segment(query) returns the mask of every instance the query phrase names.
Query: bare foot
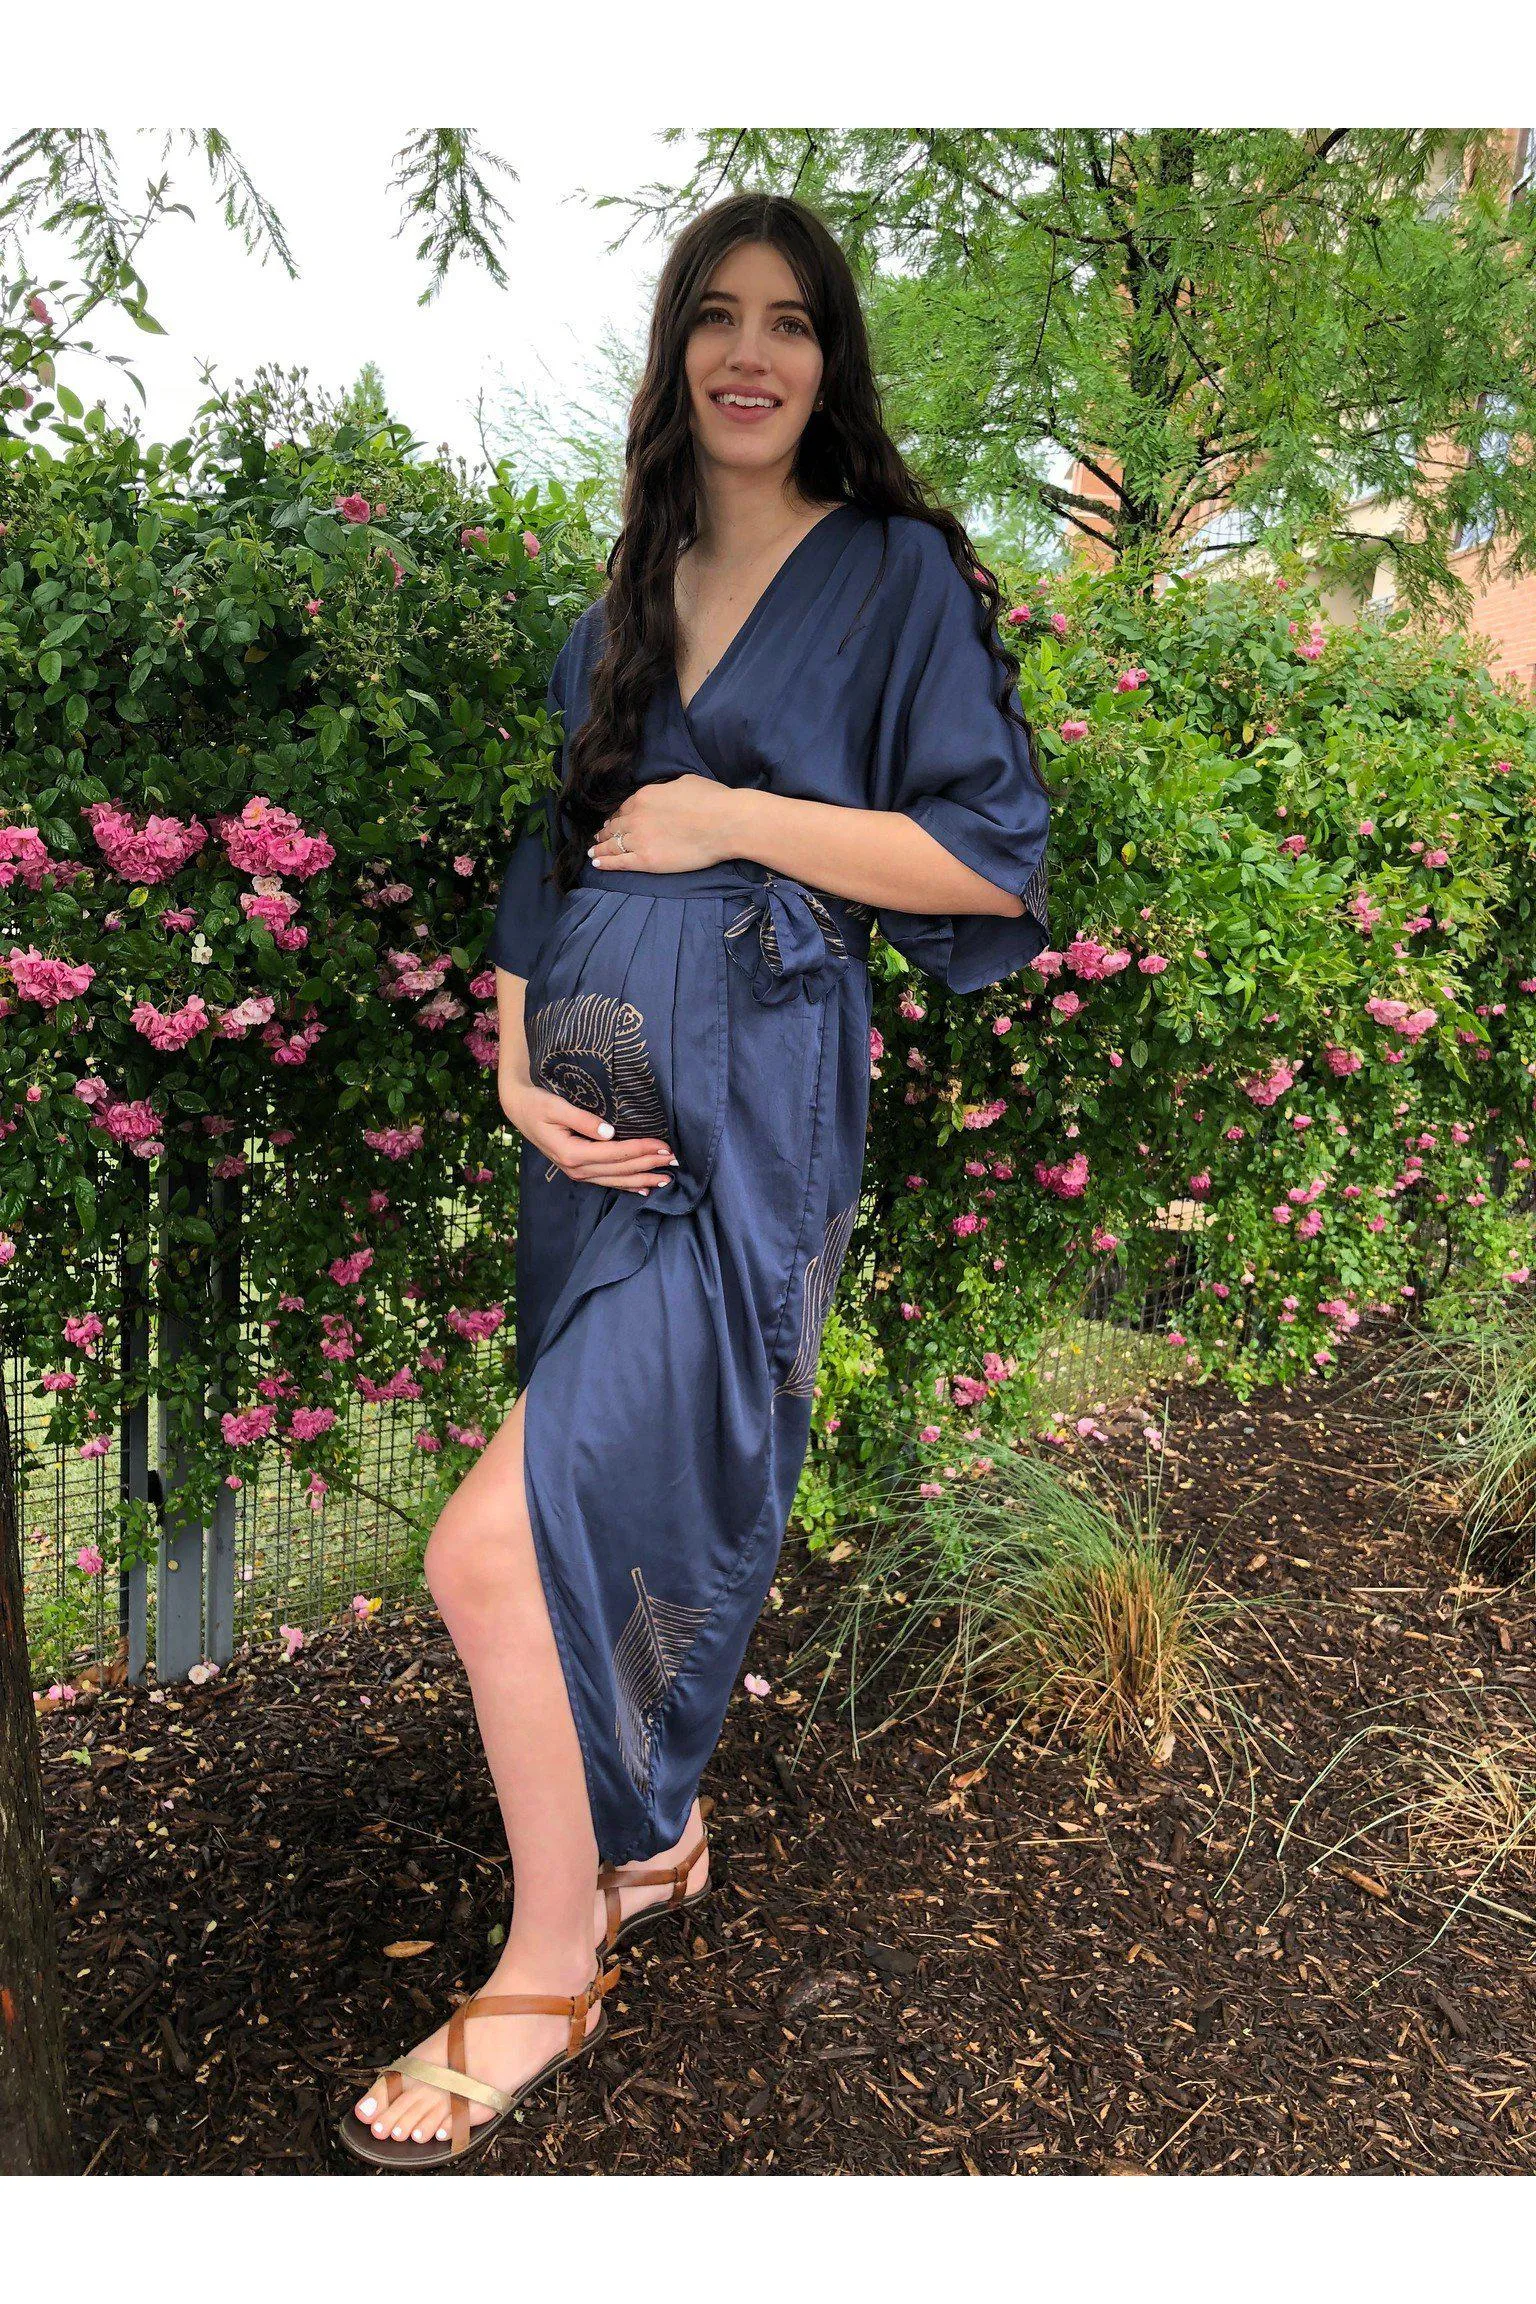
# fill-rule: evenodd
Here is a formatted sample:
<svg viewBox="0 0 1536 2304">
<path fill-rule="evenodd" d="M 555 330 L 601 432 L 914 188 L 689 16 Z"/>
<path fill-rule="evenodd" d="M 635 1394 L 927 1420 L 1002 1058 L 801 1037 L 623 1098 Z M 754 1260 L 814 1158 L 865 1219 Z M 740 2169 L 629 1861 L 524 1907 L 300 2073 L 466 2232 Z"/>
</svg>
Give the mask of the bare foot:
<svg viewBox="0 0 1536 2304">
<path fill-rule="evenodd" d="M 570 2020 L 559 2015 L 470 2016 L 465 2023 L 463 2056 L 469 2074 L 507 2092 L 516 2089 L 569 2044 Z M 403 2092 L 388 2106 L 381 2091 L 364 2093 L 354 2104 L 356 2115 L 379 2138 L 449 2141 L 451 2107 L 446 2093 L 404 2076 Z M 555 1996 L 583 1991 L 587 1978 L 574 1986 L 546 1961 L 535 1967 L 525 1952 L 508 1952 L 476 1997 L 501 1993 Z M 412 2051 L 427 2062 L 445 2063 L 448 2029 L 446 2023 Z M 470 2100 L 469 2119 L 472 2128 L 495 2116 L 491 2108 Z M 587 2013 L 587 2034 L 600 2022 L 601 2000 Z"/>
<path fill-rule="evenodd" d="M 677 1863 L 706 1836 L 698 1802 L 694 1802 L 681 1838 L 671 1847 L 648 1858 L 616 1867 L 621 1924 L 638 1912 L 659 1905 L 666 1905 L 673 1896 L 671 1885 L 625 1886 L 627 1876 L 661 1870 Z M 709 1879 L 709 1860 L 707 1846 L 688 1874 L 684 1892 L 691 1897 L 701 1891 Z M 594 1945 L 604 1941 L 607 1925 L 607 1907 L 604 1893 L 600 1890 L 595 1895 L 594 1920 Z"/>
</svg>

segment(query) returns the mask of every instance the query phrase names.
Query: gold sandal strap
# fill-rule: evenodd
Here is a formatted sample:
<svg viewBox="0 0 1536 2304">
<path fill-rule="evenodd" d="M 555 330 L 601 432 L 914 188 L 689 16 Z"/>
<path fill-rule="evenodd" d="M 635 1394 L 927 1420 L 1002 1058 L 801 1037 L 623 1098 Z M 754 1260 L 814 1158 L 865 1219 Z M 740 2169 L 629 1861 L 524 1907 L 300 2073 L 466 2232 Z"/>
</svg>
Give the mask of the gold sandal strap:
<svg viewBox="0 0 1536 2304">
<path fill-rule="evenodd" d="M 410 2078 L 439 2089 L 450 2096 L 471 2098 L 497 2112 L 506 2111 L 513 2100 L 510 2094 L 466 2073 L 410 2055 L 397 2059 L 392 2069 Z"/>
</svg>

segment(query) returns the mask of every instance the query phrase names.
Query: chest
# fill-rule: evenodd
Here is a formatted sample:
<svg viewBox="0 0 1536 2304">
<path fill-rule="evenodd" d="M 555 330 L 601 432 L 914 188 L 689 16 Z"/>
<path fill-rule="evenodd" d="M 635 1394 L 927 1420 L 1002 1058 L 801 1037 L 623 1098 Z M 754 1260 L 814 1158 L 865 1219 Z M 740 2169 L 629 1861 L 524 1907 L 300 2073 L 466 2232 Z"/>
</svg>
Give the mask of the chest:
<svg viewBox="0 0 1536 2304">
<path fill-rule="evenodd" d="M 751 615 L 764 587 L 751 571 L 706 571 L 678 583 L 676 598 L 676 658 L 679 686 L 685 706 L 730 648 Z"/>
</svg>

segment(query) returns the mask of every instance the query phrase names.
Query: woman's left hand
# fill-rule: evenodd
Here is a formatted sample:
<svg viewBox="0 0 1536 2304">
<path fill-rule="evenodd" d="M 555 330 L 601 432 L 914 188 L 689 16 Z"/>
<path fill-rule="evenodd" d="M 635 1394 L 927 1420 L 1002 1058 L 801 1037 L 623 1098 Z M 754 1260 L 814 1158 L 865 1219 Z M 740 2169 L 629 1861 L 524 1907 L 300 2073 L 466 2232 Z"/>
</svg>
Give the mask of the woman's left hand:
<svg viewBox="0 0 1536 2304">
<path fill-rule="evenodd" d="M 600 826 L 589 854 L 595 865 L 605 871 L 679 872 L 707 867 L 740 854 L 738 825 L 741 794 L 705 776 L 689 772 L 672 779 L 646 783 L 625 800 Z"/>
</svg>

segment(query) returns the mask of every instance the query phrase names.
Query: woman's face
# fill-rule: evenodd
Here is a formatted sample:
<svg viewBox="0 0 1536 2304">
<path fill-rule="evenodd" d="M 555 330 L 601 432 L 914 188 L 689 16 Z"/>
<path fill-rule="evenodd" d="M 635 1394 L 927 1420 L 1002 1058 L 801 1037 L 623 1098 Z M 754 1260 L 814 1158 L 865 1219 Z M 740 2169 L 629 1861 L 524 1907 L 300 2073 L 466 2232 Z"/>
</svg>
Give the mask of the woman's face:
<svg viewBox="0 0 1536 2304">
<path fill-rule="evenodd" d="M 790 462 L 823 380 L 823 358 L 794 272 L 779 251 L 761 242 L 738 246 L 714 269 L 684 356 L 695 436 L 702 456 L 723 466 L 754 471 Z"/>
</svg>

